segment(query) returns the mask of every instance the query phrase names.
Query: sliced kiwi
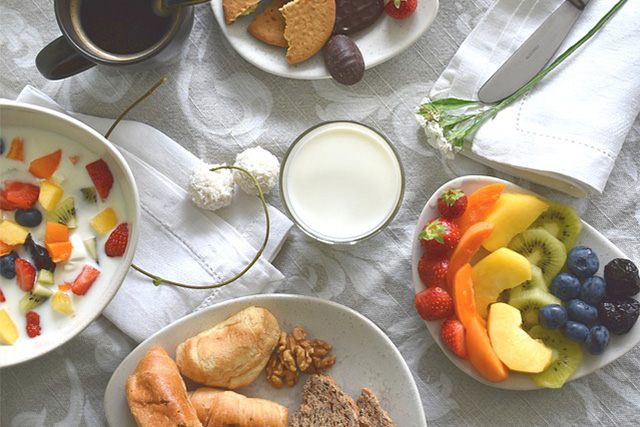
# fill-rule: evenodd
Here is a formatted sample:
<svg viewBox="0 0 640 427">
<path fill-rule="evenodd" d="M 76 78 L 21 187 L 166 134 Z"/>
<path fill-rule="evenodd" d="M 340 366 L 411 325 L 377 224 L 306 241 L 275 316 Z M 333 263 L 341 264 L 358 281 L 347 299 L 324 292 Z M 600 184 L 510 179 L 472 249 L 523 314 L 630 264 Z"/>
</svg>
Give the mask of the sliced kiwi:
<svg viewBox="0 0 640 427">
<path fill-rule="evenodd" d="M 561 300 L 543 289 L 537 288 L 531 288 L 533 289 L 524 290 L 520 289 L 518 290 L 512 289 L 508 302 L 511 305 L 519 309 L 522 313 L 523 327 L 526 331 L 539 324 L 538 313 L 539 309 L 548 304 L 562 304 Z"/>
<path fill-rule="evenodd" d="M 543 228 L 559 240 L 565 245 L 567 252 L 574 246 L 579 235 L 582 230 L 582 223 L 574 208 L 564 204 L 556 202 L 549 202 L 549 208 L 540 215 L 530 228 Z"/>
<path fill-rule="evenodd" d="M 554 355 L 553 361 L 546 370 L 540 373 L 531 375 L 532 380 L 540 387 L 551 388 L 560 388 L 578 367 L 582 359 L 582 352 L 580 348 L 580 344 L 569 340 L 563 336 L 560 330 L 548 330 L 540 326 L 536 326 L 529 331 L 530 336 L 535 339 L 541 339 L 547 347 L 552 348 Z"/>
<path fill-rule="evenodd" d="M 95 188 L 93 187 L 89 187 L 85 188 L 81 188 L 80 190 L 82 194 L 83 198 L 84 201 L 88 204 L 96 204 L 97 202 L 97 192 Z"/>
<path fill-rule="evenodd" d="M 535 265 L 531 265 L 531 279 L 509 290 L 509 294 L 515 296 L 520 294 L 525 291 L 532 289 L 540 289 L 545 292 L 549 292 L 549 286 L 545 280 L 541 269 Z"/>
<path fill-rule="evenodd" d="M 529 260 L 531 264 L 541 268 L 545 282 L 549 284 L 553 278 L 557 275 L 565 263 L 567 256 L 567 251 L 564 244 L 544 229 L 540 228 L 526 230 L 515 236 L 508 245 L 509 248 L 521 254 Z"/>
<path fill-rule="evenodd" d="M 55 222 L 66 225 L 70 228 L 76 228 L 77 224 L 76 212 L 75 207 L 75 201 L 73 197 L 68 197 L 56 206 L 56 208 L 48 213 L 46 219 L 49 222 Z"/>
<path fill-rule="evenodd" d="M 41 269 L 38 274 L 37 283 L 45 285 L 50 285 L 54 284 L 54 275 L 52 271 L 45 269 Z"/>
<path fill-rule="evenodd" d="M 98 258 L 97 247 L 96 239 L 95 237 L 91 237 L 91 238 L 84 240 L 83 242 L 88 252 L 95 261 L 99 264 Z"/>
</svg>

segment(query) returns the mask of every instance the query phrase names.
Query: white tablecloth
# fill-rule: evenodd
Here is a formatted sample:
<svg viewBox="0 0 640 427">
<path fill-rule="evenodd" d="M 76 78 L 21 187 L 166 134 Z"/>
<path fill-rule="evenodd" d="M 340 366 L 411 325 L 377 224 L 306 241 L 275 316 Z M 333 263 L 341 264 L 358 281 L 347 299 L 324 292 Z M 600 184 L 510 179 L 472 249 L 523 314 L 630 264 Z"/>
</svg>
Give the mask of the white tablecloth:
<svg viewBox="0 0 640 427">
<path fill-rule="evenodd" d="M 410 365 L 419 388 L 429 426 L 452 425 L 521 426 L 544 425 L 637 425 L 640 408 L 640 351 L 638 347 L 608 366 L 557 391 L 509 392 L 482 385 L 457 369 L 435 344 L 414 309 L 410 262 L 410 240 L 420 211 L 431 193 L 446 180 L 465 173 L 484 173 L 510 178 L 462 157 L 444 165 L 425 143 L 411 112 L 425 95 L 471 29 L 490 5 L 491 0 L 444 0 L 434 26 L 412 47 L 392 61 L 368 71 L 363 81 L 354 87 L 342 87 L 330 81 L 295 81 L 272 76 L 246 63 L 226 44 L 209 8 L 199 6 L 192 35 L 179 62 L 158 70 L 136 73 L 97 68 L 61 82 L 49 82 L 38 74 L 33 58 L 46 43 L 59 35 L 51 1 L 29 0 L 1 0 L 0 5 L 0 97 L 14 98 L 27 83 L 41 89 L 70 110 L 113 118 L 164 74 L 169 80 L 155 96 L 133 111 L 129 117 L 156 127 L 206 161 L 231 160 L 242 149 L 260 142 L 281 158 L 294 138 L 308 127 L 326 119 L 348 119 L 361 121 L 384 131 L 397 146 L 406 169 L 407 187 L 404 203 L 395 221 L 380 235 L 355 247 L 335 248 L 314 242 L 295 229 L 273 264 L 287 277 L 278 291 L 323 297 L 350 306 L 372 319 L 391 337 Z M 12 427 L 51 426 L 104 426 L 103 391 L 114 369 L 136 344 L 102 317 L 72 341 L 47 356 L 0 372 L 0 425 Z M 638 119 L 626 142 L 604 194 L 579 201 L 517 179 L 517 183 L 553 198 L 574 204 L 582 217 L 606 235 L 636 262 L 640 261 L 640 123 Z M 272 205 L 281 208 L 278 192 L 267 197 Z"/>
</svg>

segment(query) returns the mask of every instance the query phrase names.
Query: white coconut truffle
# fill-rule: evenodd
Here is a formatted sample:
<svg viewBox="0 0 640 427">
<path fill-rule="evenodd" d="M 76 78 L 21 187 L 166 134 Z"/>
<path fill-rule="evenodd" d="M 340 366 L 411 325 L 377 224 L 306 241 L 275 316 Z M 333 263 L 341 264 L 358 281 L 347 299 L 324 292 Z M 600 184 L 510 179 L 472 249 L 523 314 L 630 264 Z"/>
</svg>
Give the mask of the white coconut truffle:
<svg viewBox="0 0 640 427">
<path fill-rule="evenodd" d="M 233 196 L 234 184 L 233 175 L 229 169 L 222 169 L 212 172 L 210 169 L 224 165 L 214 164 L 213 165 L 202 163 L 193 170 L 189 180 L 189 192 L 192 202 L 197 206 L 201 208 L 213 211 L 231 204 Z"/>
<path fill-rule="evenodd" d="M 270 152 L 260 147 L 252 147 L 237 155 L 234 166 L 240 167 L 250 172 L 257 180 L 263 193 L 268 193 L 276 184 L 278 180 L 280 166 L 277 158 Z M 251 195 L 258 196 L 258 191 L 253 181 L 248 175 L 238 170 L 234 170 L 233 173 L 235 180 L 242 190 Z"/>
</svg>

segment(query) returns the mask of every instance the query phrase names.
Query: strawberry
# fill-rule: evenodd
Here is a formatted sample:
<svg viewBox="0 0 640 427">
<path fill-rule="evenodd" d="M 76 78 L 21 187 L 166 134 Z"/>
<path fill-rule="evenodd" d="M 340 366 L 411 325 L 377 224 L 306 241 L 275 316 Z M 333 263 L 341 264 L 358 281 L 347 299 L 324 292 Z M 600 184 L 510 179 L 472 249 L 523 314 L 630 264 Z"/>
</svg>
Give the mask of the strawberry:
<svg viewBox="0 0 640 427">
<path fill-rule="evenodd" d="M 26 313 L 26 318 L 27 322 L 26 329 L 27 333 L 30 338 L 34 338 L 39 335 L 41 331 L 40 322 L 40 316 L 36 312 L 30 311 Z"/>
<path fill-rule="evenodd" d="M 30 209 L 38 199 L 40 189 L 39 187 L 28 183 L 13 181 L 6 183 L 6 189 L 5 196 L 7 201 L 18 208 L 26 210 Z"/>
<path fill-rule="evenodd" d="M 107 164 L 104 160 L 100 159 L 85 166 L 98 192 L 102 201 L 105 201 L 109 194 L 114 181 L 113 176 Z"/>
<path fill-rule="evenodd" d="M 415 297 L 415 305 L 418 312 L 424 320 L 438 320 L 453 316 L 454 312 L 453 300 L 447 291 L 440 287 L 435 286 L 419 293 Z"/>
<path fill-rule="evenodd" d="M 19 258 L 15 260 L 16 281 L 19 286 L 23 291 L 27 292 L 31 291 L 34 285 L 36 276 L 36 271 L 32 264 L 27 261 Z"/>
<path fill-rule="evenodd" d="M 449 264 L 449 260 L 447 256 L 443 255 L 432 257 L 427 253 L 424 253 L 420 259 L 417 267 L 419 276 L 423 283 L 429 288 L 434 286 L 438 286 L 442 284 L 447 274 Z"/>
<path fill-rule="evenodd" d="M 417 5 L 417 0 L 385 0 L 385 4 L 384 9 L 388 15 L 395 19 L 401 20 L 406 18 L 413 14 L 416 9 Z"/>
<path fill-rule="evenodd" d="M 440 333 L 443 344 L 449 350 L 460 357 L 466 359 L 468 355 L 465 339 L 465 331 L 464 327 L 460 321 L 454 318 L 449 318 L 442 325 Z"/>
<path fill-rule="evenodd" d="M 128 225 L 127 223 L 120 223 L 114 230 L 109 237 L 105 245 L 105 253 L 110 257 L 115 257 L 122 256 L 125 252 L 127 246 L 129 234 Z"/>
<path fill-rule="evenodd" d="M 460 232 L 457 225 L 450 221 L 444 218 L 440 218 L 432 221 L 424 227 L 423 231 L 420 233 L 419 238 L 423 247 L 428 254 L 433 257 L 449 253 L 453 251 L 457 245 L 460 239 Z"/>
<path fill-rule="evenodd" d="M 84 295 L 89 289 L 95 281 L 101 272 L 97 269 L 88 265 L 85 265 L 82 270 L 80 274 L 74 281 L 72 285 L 72 292 L 77 295 Z"/>
<path fill-rule="evenodd" d="M 6 199 L 6 192 L 4 189 L 0 189 L 0 210 L 5 211 L 12 211 L 17 209 L 18 208 Z"/>
<path fill-rule="evenodd" d="M 451 189 L 443 192 L 438 200 L 438 210 L 442 216 L 448 219 L 454 219 L 460 217 L 466 209 L 467 205 L 467 197 L 461 189 Z"/>
<path fill-rule="evenodd" d="M 0 288 L 0 302 L 6 302 L 6 299 L 2 290 Z"/>
</svg>

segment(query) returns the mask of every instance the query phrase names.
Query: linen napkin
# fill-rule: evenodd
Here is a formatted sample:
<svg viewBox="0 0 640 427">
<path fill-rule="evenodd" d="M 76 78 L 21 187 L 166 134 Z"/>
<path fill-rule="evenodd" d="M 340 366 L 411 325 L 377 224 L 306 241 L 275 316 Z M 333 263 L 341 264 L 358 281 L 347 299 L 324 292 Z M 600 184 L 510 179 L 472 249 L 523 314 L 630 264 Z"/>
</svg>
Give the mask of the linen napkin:
<svg viewBox="0 0 640 427">
<path fill-rule="evenodd" d="M 506 108 L 478 131 L 469 149 L 462 153 L 491 167 L 553 188 L 580 197 L 596 192 L 602 192 L 626 137 L 640 109 L 640 2 L 633 0 L 628 2 L 597 34 L 537 85 L 532 91 Z M 478 90 L 489 78 L 564 0 L 529 1 L 515 0 L 498 0 L 464 42 L 446 69 L 434 85 L 430 94 L 431 99 L 449 97 L 477 99 Z M 574 27 L 558 51 L 558 55 L 586 34 L 618 0 L 591 0 Z"/>
<path fill-rule="evenodd" d="M 139 266 L 160 276 L 188 283 L 202 284 L 217 282 L 231 277 L 241 270 L 254 256 L 264 237 L 264 215 L 258 199 L 237 192 L 232 207 L 213 212 L 198 209 L 190 202 L 186 187 L 191 170 L 201 161 L 161 132 L 147 125 L 131 121 L 122 121 L 109 138 L 123 155 L 132 170 L 140 194 L 141 210 L 140 236 L 134 260 Z M 250 294 L 273 291 L 283 276 L 269 261 L 275 257 L 292 227 L 292 221 L 270 205 L 271 231 L 268 246 L 259 261 L 238 281 L 217 290 L 190 290 L 167 286 L 155 287 L 148 278 L 131 269 L 121 288 L 103 314 L 125 333 L 139 342 L 173 321 L 220 300 Z M 17 101 L 38 105 L 64 112 L 50 97 L 28 85 L 18 96 Z M 68 113 L 104 135 L 114 120 L 73 113 Z M 236 159 L 211 159 L 215 163 L 232 162 Z"/>
</svg>

